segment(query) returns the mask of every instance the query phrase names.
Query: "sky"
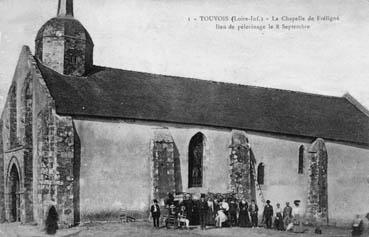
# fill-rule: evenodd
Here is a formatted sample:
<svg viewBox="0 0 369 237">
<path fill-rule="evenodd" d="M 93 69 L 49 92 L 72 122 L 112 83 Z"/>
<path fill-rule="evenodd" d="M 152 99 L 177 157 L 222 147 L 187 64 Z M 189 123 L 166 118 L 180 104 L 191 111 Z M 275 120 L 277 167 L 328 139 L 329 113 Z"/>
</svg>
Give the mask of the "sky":
<svg viewBox="0 0 369 237">
<path fill-rule="evenodd" d="M 341 96 L 348 92 L 369 109 L 369 0 L 249 0 L 185 0 L 74 0 L 74 15 L 88 30 L 94 42 L 94 63 L 98 65 L 124 69 L 249 85 L 276 88 L 328 95 Z M 0 111 L 4 105 L 22 45 L 28 45 L 34 53 L 34 40 L 38 30 L 46 21 L 56 15 L 58 0 L 0 0 Z M 287 17 L 330 16 L 339 17 L 338 21 L 295 22 L 295 25 L 311 25 L 309 30 L 216 30 L 216 24 L 229 26 L 230 21 L 200 21 L 207 16 L 263 17 L 264 22 L 235 22 L 233 26 L 265 24 L 293 24 L 287 21 L 282 21 L 281 17 Z M 272 16 L 280 18 L 275 22 L 271 22 Z"/>
</svg>

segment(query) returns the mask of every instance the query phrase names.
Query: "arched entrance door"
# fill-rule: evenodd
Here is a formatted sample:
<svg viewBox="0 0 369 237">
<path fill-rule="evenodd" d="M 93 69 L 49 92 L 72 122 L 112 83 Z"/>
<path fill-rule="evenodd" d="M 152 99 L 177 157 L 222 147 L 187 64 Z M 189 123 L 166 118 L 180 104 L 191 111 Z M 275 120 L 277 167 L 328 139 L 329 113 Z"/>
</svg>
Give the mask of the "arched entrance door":
<svg viewBox="0 0 369 237">
<path fill-rule="evenodd" d="M 9 191 L 10 191 L 9 195 L 10 201 L 10 220 L 11 222 L 15 222 L 20 221 L 20 179 L 18 171 L 15 164 L 13 164 L 9 175 Z"/>
</svg>

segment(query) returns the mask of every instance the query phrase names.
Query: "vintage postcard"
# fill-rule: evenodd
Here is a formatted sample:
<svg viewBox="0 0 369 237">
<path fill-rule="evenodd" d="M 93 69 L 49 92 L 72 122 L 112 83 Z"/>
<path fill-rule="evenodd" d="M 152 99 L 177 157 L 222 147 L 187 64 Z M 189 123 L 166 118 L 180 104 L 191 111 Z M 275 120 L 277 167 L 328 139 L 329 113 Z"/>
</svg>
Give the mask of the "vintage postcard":
<svg viewBox="0 0 369 237">
<path fill-rule="evenodd" d="M 369 53 L 369 1 L 267 0 L 235 1 L 217 0 L 134 0 L 0 0 L 0 236 L 42 236 L 52 234 L 64 236 L 288 236 L 298 232 L 300 236 L 368 236 L 369 214 L 368 196 L 369 192 Z"/>
</svg>

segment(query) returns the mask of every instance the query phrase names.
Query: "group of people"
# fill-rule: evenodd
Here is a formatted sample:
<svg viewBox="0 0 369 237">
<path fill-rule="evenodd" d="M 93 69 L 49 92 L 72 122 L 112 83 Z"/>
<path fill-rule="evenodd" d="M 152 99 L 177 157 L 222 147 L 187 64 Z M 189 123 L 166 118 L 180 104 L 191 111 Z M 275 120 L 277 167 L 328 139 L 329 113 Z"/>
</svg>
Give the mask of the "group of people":
<svg viewBox="0 0 369 237">
<path fill-rule="evenodd" d="M 190 194 L 186 194 L 182 201 L 175 200 L 173 194 L 169 194 L 165 204 L 167 216 L 164 224 L 179 227 L 183 226 L 188 228 L 191 225 L 200 225 L 203 230 L 206 226 L 227 227 L 237 226 L 257 228 L 259 225 L 259 208 L 254 199 L 249 204 L 245 199 L 237 200 L 234 198 L 223 198 L 219 199 L 215 198 L 206 198 L 205 194 L 201 194 L 200 200 L 193 200 Z M 276 204 L 275 210 L 268 199 L 263 209 L 261 224 L 268 228 L 274 228 L 278 230 L 292 230 L 295 232 L 303 232 L 302 225 L 302 213 L 299 200 L 294 200 L 294 207 L 291 207 L 289 202 L 286 202 L 286 206 L 282 209 L 279 203 Z M 159 227 L 160 209 L 157 199 L 155 199 L 150 211 L 154 222 L 154 227 Z"/>
</svg>

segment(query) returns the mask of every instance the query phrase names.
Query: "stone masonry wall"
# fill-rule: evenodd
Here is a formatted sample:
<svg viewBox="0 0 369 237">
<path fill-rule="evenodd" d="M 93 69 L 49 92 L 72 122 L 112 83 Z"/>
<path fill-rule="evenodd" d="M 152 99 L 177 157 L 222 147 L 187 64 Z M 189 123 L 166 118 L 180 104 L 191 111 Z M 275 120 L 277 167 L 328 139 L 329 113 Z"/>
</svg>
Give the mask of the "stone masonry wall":
<svg viewBox="0 0 369 237">
<path fill-rule="evenodd" d="M 175 156 L 175 145 L 172 137 L 169 132 L 169 130 L 164 128 L 165 129 L 155 129 L 154 133 L 153 146 L 152 152 L 153 150 L 152 162 L 153 168 L 152 172 L 153 180 L 153 198 L 155 199 L 162 200 L 166 198 L 168 192 L 175 193 L 176 189 L 175 160 L 177 159 Z"/>
<path fill-rule="evenodd" d="M 7 221 L 13 221 L 14 217 L 9 214 L 12 212 L 10 202 L 10 188 L 7 181 L 12 163 L 14 160 L 19 173 L 20 183 L 19 192 L 20 212 L 19 214 L 21 223 L 29 223 L 33 221 L 33 169 L 32 165 L 33 161 L 32 146 L 33 148 L 32 136 L 33 92 L 32 87 L 33 77 L 29 62 L 32 58 L 27 47 L 23 47 L 17 66 L 11 88 L 9 92 L 6 105 L 2 117 L 3 125 L 2 137 L 3 135 L 3 153 L 4 157 L 3 162 L 3 172 L 5 199 L 4 197 L 6 218 Z"/>
<path fill-rule="evenodd" d="M 73 199 L 74 209 L 74 224 L 76 224 L 80 223 L 81 218 L 80 203 L 80 182 L 81 156 L 81 143 L 80 138 L 75 127 L 75 125 L 73 122 L 74 143 L 74 150 L 73 171 L 73 176 L 74 180 L 73 185 L 74 185 L 73 189 L 74 193 L 73 195 L 74 201 Z"/>
<path fill-rule="evenodd" d="M 75 224 L 74 215 L 74 183 L 79 181 L 74 179 L 73 167 L 74 163 L 74 132 L 72 118 L 68 117 L 62 117 L 56 116 L 56 127 L 57 131 L 56 138 L 56 145 L 57 151 L 56 155 L 57 159 L 57 172 L 59 175 L 60 185 L 57 186 L 58 207 L 61 211 L 61 216 L 60 220 L 62 225 L 66 226 L 70 226 Z"/>
<path fill-rule="evenodd" d="M 93 65 L 92 60 L 92 50 L 93 45 L 89 44 L 84 40 L 73 38 L 65 38 L 65 42 L 64 65 L 64 74 L 80 76 L 83 75 L 90 70 L 92 65 Z"/>
<path fill-rule="evenodd" d="M 310 163 L 308 171 L 309 179 L 309 187 L 307 203 L 307 215 L 312 222 L 318 221 L 324 224 L 328 224 L 328 200 L 327 177 L 327 159 L 328 161 L 327 152 L 323 139 L 317 139 L 311 146 L 309 150 L 309 163 Z"/>
<path fill-rule="evenodd" d="M 56 115 L 52 103 L 38 115 L 38 151 L 40 174 L 38 180 L 38 200 L 41 205 L 41 212 L 39 217 L 43 217 L 37 221 L 43 224 L 51 205 L 55 207 L 59 215 L 59 224 L 62 226 L 70 226 L 74 224 L 74 202 L 73 204 L 74 195 L 73 182 L 74 184 L 73 169 L 74 137 L 72 119 L 68 117 L 61 117 Z"/>
<path fill-rule="evenodd" d="M 75 187 L 74 182 L 78 182 L 74 177 L 74 137 L 73 122 L 71 117 L 61 116 L 57 115 L 55 109 L 55 104 L 42 77 L 35 77 L 34 89 L 35 91 L 35 105 L 34 110 L 35 112 L 34 125 L 35 162 L 33 163 L 34 177 L 34 185 L 35 189 L 34 194 L 36 206 L 34 210 L 36 221 L 39 225 L 43 226 L 50 208 L 54 206 L 58 212 L 59 220 L 59 226 L 64 227 L 75 225 L 74 202 Z M 40 74 L 36 67 L 36 75 Z"/>
<path fill-rule="evenodd" d="M 24 182 L 24 192 L 25 214 L 25 218 L 24 222 L 28 223 L 33 221 L 33 137 L 33 128 L 32 130 L 33 122 L 33 82 L 31 74 L 27 74 L 27 76 L 24 82 L 20 97 L 21 97 L 20 110 L 21 115 L 19 127 L 20 141 L 23 146 L 24 168 L 23 166 Z"/>
<path fill-rule="evenodd" d="M 4 156 L 3 151 L 4 153 L 3 144 L 3 138 L 2 134 L 3 128 L 3 122 L 0 118 L 0 223 L 4 222 L 5 220 L 5 202 L 4 198 L 5 192 L 4 187 L 5 189 L 4 170 Z"/>
<path fill-rule="evenodd" d="M 230 147 L 231 148 L 230 161 L 230 183 L 231 189 L 235 194 L 236 198 L 240 200 L 240 199 L 244 198 L 249 202 L 254 198 L 252 194 L 252 189 L 253 191 L 252 185 L 253 183 L 251 179 L 251 173 L 250 154 L 249 150 L 248 141 L 246 135 L 243 131 L 238 131 L 234 130 L 236 131 L 232 131 L 232 143 Z"/>
<path fill-rule="evenodd" d="M 59 73 L 63 73 L 64 69 L 64 39 L 59 37 L 48 37 L 43 39 L 42 58 L 43 63 Z"/>
<path fill-rule="evenodd" d="M 20 55 L 11 88 L 8 94 L 7 102 L 1 118 L 0 161 L 1 176 L 0 181 L 0 222 L 4 216 L 9 221 L 13 220 L 10 192 L 11 187 L 6 186 L 6 180 L 9 176 L 10 169 L 15 165 L 19 174 L 19 188 L 17 192 L 19 196 L 19 215 L 21 223 L 29 223 L 34 221 L 42 225 L 50 206 L 55 205 L 59 214 L 60 226 L 72 226 L 76 218 L 74 212 L 75 205 L 73 201 L 75 192 L 74 187 L 74 172 L 73 167 L 74 145 L 73 126 L 71 117 L 56 116 L 54 103 L 29 48 L 24 46 Z"/>
</svg>

